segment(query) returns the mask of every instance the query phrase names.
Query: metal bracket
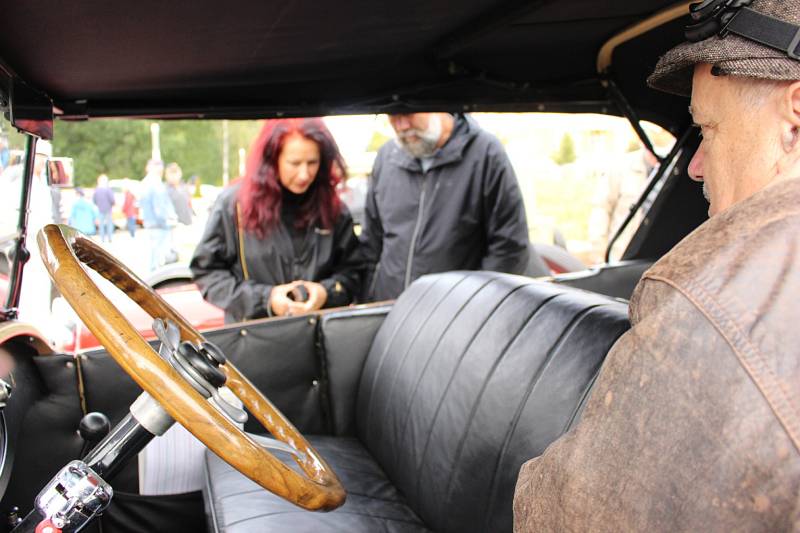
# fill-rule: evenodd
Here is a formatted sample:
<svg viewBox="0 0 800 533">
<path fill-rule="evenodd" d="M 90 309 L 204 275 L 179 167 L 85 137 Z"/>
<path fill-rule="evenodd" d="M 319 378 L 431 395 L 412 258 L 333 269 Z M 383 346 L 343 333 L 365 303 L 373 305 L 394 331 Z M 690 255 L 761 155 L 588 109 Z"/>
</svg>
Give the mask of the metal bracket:
<svg viewBox="0 0 800 533">
<path fill-rule="evenodd" d="M 664 177 L 672 172 L 677 159 L 678 154 L 684 147 L 693 128 L 689 127 L 684 133 L 675 143 L 670 153 L 666 156 L 657 169 L 650 178 L 648 183 L 638 199 L 630 208 L 626 217 L 620 225 L 606 247 L 605 258 L 605 263 L 609 263 L 611 259 L 611 255 L 613 247 L 635 215 L 643 205 L 655 187 L 657 183 L 661 182 Z M 670 162 L 664 165 L 664 161 Z"/>
<path fill-rule="evenodd" d="M 35 505 L 38 512 L 54 526 L 65 532 L 79 531 L 93 518 L 104 510 L 109 504 L 113 495 L 113 488 L 82 461 L 74 460 L 62 469 L 44 488 L 36 498 Z"/>
<path fill-rule="evenodd" d="M 648 151 L 658 159 L 659 163 L 663 163 L 663 158 L 656 153 L 654 149 L 651 141 L 641 125 L 639 116 L 630 104 L 611 77 L 607 76 L 601 82 L 603 87 L 607 89 L 609 99 L 615 103 L 626 118 L 627 118 L 638 137 Z"/>
<path fill-rule="evenodd" d="M 7 382 L 4 379 L 0 378 L 0 410 L 6 407 L 8 401 L 11 395 L 12 391 L 12 386 Z"/>
<path fill-rule="evenodd" d="M 9 105 L 9 119 L 12 125 L 20 131 L 45 140 L 53 140 L 53 103 L 48 97 L 15 78 L 10 84 Z"/>
<path fill-rule="evenodd" d="M 235 422 L 244 424 L 248 418 L 245 411 L 227 401 L 220 395 L 218 387 L 210 382 L 181 354 L 179 349 L 180 339 L 180 330 L 172 321 L 158 318 L 153 321 L 153 331 L 161 342 L 158 352 L 161 357 L 171 365 L 186 382 L 226 416 Z M 202 347 L 193 347 L 199 352 L 207 350 Z"/>
</svg>

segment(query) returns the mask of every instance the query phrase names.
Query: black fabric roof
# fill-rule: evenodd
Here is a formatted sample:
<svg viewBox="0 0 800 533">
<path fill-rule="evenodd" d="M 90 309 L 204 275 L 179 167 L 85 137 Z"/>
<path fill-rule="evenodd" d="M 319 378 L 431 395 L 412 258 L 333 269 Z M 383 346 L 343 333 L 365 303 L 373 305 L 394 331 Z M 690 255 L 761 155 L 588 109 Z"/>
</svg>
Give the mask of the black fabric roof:
<svg viewBox="0 0 800 533">
<path fill-rule="evenodd" d="M 249 117 L 374 112 L 408 109 L 523 110 L 610 110 L 605 90 L 599 82 L 595 64 L 600 47 L 614 34 L 642 19 L 673 4 L 675 0 L 531 0 L 527 1 L 469 0 L 410 0 L 395 3 L 361 0 L 314 1 L 304 0 L 155 1 L 113 2 L 106 0 L 54 1 L 28 0 L 4 6 L 0 19 L 0 91 L 15 76 L 48 95 L 68 119 L 89 116 L 170 116 Z M 645 117 L 669 126 L 684 120 L 686 102 L 646 89 L 643 80 L 661 54 L 680 40 L 681 20 L 621 46 L 613 59 L 614 77 L 635 108 Z"/>
</svg>

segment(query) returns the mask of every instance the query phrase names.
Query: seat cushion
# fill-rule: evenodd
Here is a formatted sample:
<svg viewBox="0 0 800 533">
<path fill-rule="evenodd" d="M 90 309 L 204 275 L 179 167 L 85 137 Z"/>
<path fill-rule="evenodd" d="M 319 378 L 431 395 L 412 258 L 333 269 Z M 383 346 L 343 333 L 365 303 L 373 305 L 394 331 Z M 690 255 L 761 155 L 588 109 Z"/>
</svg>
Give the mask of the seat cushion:
<svg viewBox="0 0 800 533">
<path fill-rule="evenodd" d="M 268 492 L 238 472 L 211 452 L 206 452 L 206 486 L 204 492 L 210 530 L 229 533 L 282 531 L 303 532 L 382 532 L 413 533 L 429 531 L 405 502 L 400 494 L 389 481 L 380 467 L 356 439 L 324 436 L 309 436 L 308 440 L 328 462 L 339 477 L 347 492 L 347 500 L 341 508 L 328 513 L 315 513 L 304 510 Z M 297 466 L 287 453 L 275 452 L 276 456 L 296 470 Z"/>
</svg>

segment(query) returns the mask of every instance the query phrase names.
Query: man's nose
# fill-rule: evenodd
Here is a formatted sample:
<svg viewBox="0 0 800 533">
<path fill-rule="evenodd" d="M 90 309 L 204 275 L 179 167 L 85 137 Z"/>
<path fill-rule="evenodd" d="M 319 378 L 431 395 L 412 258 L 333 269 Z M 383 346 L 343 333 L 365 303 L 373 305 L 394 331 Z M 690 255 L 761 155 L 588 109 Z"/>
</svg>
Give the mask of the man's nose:
<svg viewBox="0 0 800 533">
<path fill-rule="evenodd" d="M 397 131 L 404 131 L 410 128 L 410 121 L 407 115 L 393 115 L 390 121 L 393 127 Z"/>
<path fill-rule="evenodd" d="M 702 142 L 693 156 L 688 166 L 688 173 L 691 179 L 698 181 L 703 181 L 703 168 L 702 168 L 704 157 L 703 151 L 703 147 Z"/>
</svg>

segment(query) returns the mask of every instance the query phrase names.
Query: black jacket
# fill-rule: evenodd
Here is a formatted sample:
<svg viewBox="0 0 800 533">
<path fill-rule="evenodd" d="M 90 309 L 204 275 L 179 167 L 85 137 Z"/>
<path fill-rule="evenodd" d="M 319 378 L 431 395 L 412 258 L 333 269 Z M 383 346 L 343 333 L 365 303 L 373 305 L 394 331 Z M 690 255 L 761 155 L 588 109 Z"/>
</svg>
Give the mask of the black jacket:
<svg viewBox="0 0 800 533">
<path fill-rule="evenodd" d="M 241 234 L 248 276 L 245 276 L 242 265 L 236 208 L 236 203 L 239 186 L 235 185 L 224 190 L 216 202 L 209 217 L 202 239 L 196 249 L 190 265 L 196 283 L 207 301 L 224 309 L 226 323 L 269 316 L 268 299 L 273 286 L 300 279 L 319 282 L 327 289 L 328 297 L 325 308 L 349 304 L 359 290 L 359 271 L 363 267 L 351 217 L 345 205 L 332 230 L 323 230 L 311 223 L 302 244 L 296 255 L 289 230 L 281 222 L 264 240 L 244 231 Z"/>
<path fill-rule="evenodd" d="M 452 134 L 446 143 L 434 156 L 431 167 L 424 173 L 419 159 L 414 158 L 394 141 L 387 142 L 379 151 L 372 171 L 361 238 L 367 263 L 366 298 L 376 300 L 396 298 L 413 280 L 425 274 L 453 270 L 489 270 L 523 274 L 528 263 L 528 227 L 522 198 L 513 169 L 501 144 L 494 136 L 480 129 L 471 117 L 457 116 Z"/>
</svg>

